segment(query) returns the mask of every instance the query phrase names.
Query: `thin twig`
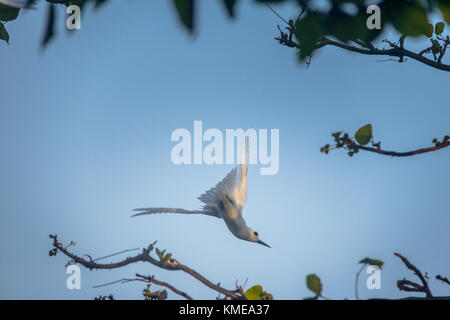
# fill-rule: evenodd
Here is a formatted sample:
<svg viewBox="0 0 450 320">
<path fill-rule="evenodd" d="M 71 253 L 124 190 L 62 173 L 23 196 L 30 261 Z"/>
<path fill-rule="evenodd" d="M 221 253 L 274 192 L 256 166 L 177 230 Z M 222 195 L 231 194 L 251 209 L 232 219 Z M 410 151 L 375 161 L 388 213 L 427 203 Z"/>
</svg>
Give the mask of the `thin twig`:
<svg viewBox="0 0 450 320">
<path fill-rule="evenodd" d="M 436 275 L 435 279 L 436 278 L 438 280 L 442 281 L 442 282 L 447 284 L 450 285 L 450 280 L 448 278 L 441 275 Z"/>
<path fill-rule="evenodd" d="M 124 279 L 121 279 L 106 283 L 98 285 L 93 286 L 93 288 L 99 288 L 108 286 L 113 285 L 118 283 L 123 284 L 130 282 L 136 281 L 140 281 L 144 282 L 143 280 L 135 278 L 133 279 L 122 278 Z"/>
<path fill-rule="evenodd" d="M 288 25 L 290 24 L 274 10 L 267 1 L 264 1 L 265 5 L 277 16 Z"/>
<path fill-rule="evenodd" d="M 133 249 L 126 249 L 119 252 L 115 253 L 99 258 L 93 260 L 94 262 L 100 260 L 115 256 L 126 252 L 134 251 L 139 250 L 139 248 L 135 248 Z"/>
<path fill-rule="evenodd" d="M 362 271 L 363 271 L 364 267 L 366 267 L 366 264 L 363 264 L 360 270 L 357 272 L 355 280 L 355 297 L 358 301 L 360 299 L 359 296 L 358 292 L 358 288 L 359 276 Z"/>
<path fill-rule="evenodd" d="M 424 292 L 427 298 L 432 298 L 433 296 L 429 288 L 428 283 L 421 271 L 415 266 L 409 262 L 409 260 L 398 253 L 394 253 L 394 255 L 400 258 L 407 268 L 413 271 L 423 284 L 421 285 L 405 279 L 397 281 L 397 285 L 400 290 L 412 292 Z"/>
</svg>

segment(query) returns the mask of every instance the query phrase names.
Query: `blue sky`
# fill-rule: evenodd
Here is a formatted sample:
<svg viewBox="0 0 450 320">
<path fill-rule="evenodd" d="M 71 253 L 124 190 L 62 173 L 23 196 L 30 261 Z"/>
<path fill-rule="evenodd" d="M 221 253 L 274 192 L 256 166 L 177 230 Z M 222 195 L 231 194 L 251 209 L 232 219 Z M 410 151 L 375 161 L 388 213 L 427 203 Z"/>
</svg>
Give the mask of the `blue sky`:
<svg viewBox="0 0 450 320">
<path fill-rule="evenodd" d="M 306 274 L 315 273 L 321 277 L 325 296 L 332 298 L 354 298 L 354 280 L 359 260 L 367 256 L 384 260 L 381 291 L 365 289 L 366 273 L 361 276 L 360 297 L 405 297 L 395 286 L 395 280 L 413 276 L 392 253 L 400 252 L 431 276 L 448 271 L 450 246 L 448 196 L 450 172 L 448 150 L 401 159 L 363 153 L 351 158 L 338 150 L 325 157 L 318 149 L 332 140 L 330 133 L 339 129 L 352 133 L 367 122 L 373 125 L 375 138 L 387 149 L 403 151 L 431 145 L 431 139 L 449 134 L 450 108 L 445 92 L 448 75 L 413 61 L 401 64 L 327 48 L 316 55 L 308 71 L 295 60 L 295 52 L 273 41 L 280 21 L 266 7 L 247 2 L 239 4 L 237 20 L 231 23 L 218 2 L 202 1 L 199 6 L 198 33 L 190 38 L 176 20 L 172 6 L 164 2 L 144 1 L 113 1 L 99 11 L 83 14 L 82 29 L 71 36 L 62 31 L 64 8 L 59 9 L 58 38 L 44 51 L 38 50 L 45 13 L 42 6 L 37 11 L 22 13 L 18 20 L 8 23 L 11 45 L 1 44 L 0 161 L 0 238 L 2 257 L 0 264 L 0 298 L 89 299 L 109 292 L 122 299 L 141 299 L 142 284 L 133 283 L 96 289 L 92 286 L 143 273 L 168 282 L 196 298 L 213 299 L 218 295 L 181 272 L 168 272 L 143 263 L 112 271 L 82 271 L 82 290 L 66 290 L 65 257 L 49 257 L 50 241 L 47 234 L 56 233 L 65 244 L 76 240 L 75 252 L 99 257 L 128 248 L 143 247 L 157 239 L 159 248 L 166 248 L 176 259 L 230 289 L 248 279 L 247 288 L 258 283 L 278 299 L 300 299 L 311 295 L 305 284 Z M 195 198 L 221 180 L 233 166 L 227 165 L 173 165 L 170 159 L 172 130 L 179 128 L 193 129 L 193 120 L 202 120 L 204 128 L 275 128 L 280 130 L 280 169 L 276 176 L 260 176 L 258 166 L 250 166 L 248 202 L 243 216 L 272 249 L 236 239 L 221 220 L 200 216 L 159 215 L 130 219 L 131 209 L 144 206 L 169 206 L 196 209 L 202 204 Z M 448 287 L 432 279 L 431 288 L 435 294 L 448 294 Z M 284 17 L 295 16 L 294 6 L 277 7 Z"/>
</svg>

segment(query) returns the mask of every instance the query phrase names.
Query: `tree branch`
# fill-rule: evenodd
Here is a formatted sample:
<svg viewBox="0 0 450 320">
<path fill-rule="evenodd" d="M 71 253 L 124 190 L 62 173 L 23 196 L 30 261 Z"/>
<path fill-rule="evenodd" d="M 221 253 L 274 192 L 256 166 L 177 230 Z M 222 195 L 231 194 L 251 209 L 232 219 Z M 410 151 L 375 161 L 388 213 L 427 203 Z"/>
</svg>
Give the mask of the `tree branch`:
<svg viewBox="0 0 450 320">
<path fill-rule="evenodd" d="M 193 298 L 189 295 L 182 291 L 177 289 L 168 283 L 155 279 L 153 275 L 152 276 L 148 276 L 137 274 L 136 275 L 137 277 L 142 279 L 146 282 L 153 283 L 160 286 L 163 286 L 169 289 L 174 292 L 174 293 L 183 297 L 187 299 L 188 300 L 193 300 Z"/>
<path fill-rule="evenodd" d="M 389 151 L 381 149 L 381 142 L 374 142 L 370 126 L 370 140 L 367 140 L 367 142 L 363 142 L 356 137 L 355 139 L 350 138 L 349 134 L 347 133 L 342 134 L 342 131 L 332 133 L 333 138 L 336 143 L 333 145 L 327 144 L 319 149 L 323 153 L 328 154 L 330 150 L 338 149 L 343 148 L 349 151 L 348 152 L 349 156 L 352 156 L 362 150 L 388 156 L 397 157 L 404 157 L 416 155 L 439 150 L 450 146 L 450 136 L 447 135 L 440 141 L 436 138 L 433 139 L 434 146 L 430 147 L 423 148 L 415 150 L 404 152 Z M 366 145 L 371 141 L 372 147 Z M 356 141 L 357 140 L 365 144 L 361 144 Z M 370 125 L 368 125 L 358 130 L 360 130 Z M 355 135 L 358 135 L 358 131 Z"/>
<path fill-rule="evenodd" d="M 168 283 L 155 279 L 154 275 L 150 276 L 147 276 L 136 273 L 137 278 L 129 279 L 125 278 L 104 284 L 94 286 L 94 288 L 98 288 L 107 286 L 112 285 L 118 283 L 122 284 L 130 282 L 138 281 L 146 283 L 151 283 L 168 288 L 176 294 L 181 296 L 187 299 L 188 300 L 194 300 L 191 296 L 184 292 L 176 288 Z"/>
<path fill-rule="evenodd" d="M 446 296 L 430 297 L 414 297 L 410 296 L 412 297 L 406 297 L 397 299 L 381 298 L 371 298 L 367 300 L 450 300 L 450 296 Z"/>
<path fill-rule="evenodd" d="M 441 144 L 436 145 L 432 147 L 423 148 L 411 151 L 405 152 L 399 152 L 382 150 L 381 148 L 370 147 L 361 145 L 352 140 L 348 138 L 343 140 L 344 144 L 350 149 L 354 149 L 354 148 L 376 153 L 389 156 L 401 157 L 410 156 L 439 150 L 450 146 L 450 141 L 445 142 Z"/>
<path fill-rule="evenodd" d="M 96 269 L 116 269 L 133 263 L 142 262 L 146 262 L 165 270 L 171 271 L 175 271 L 179 270 L 184 272 L 195 278 L 208 287 L 218 292 L 219 292 L 232 299 L 246 299 L 236 291 L 228 290 L 218 285 L 214 284 L 196 271 L 180 263 L 174 259 L 170 259 L 174 261 L 174 262 L 169 261 L 163 262 L 153 258 L 150 254 L 153 249 L 156 242 L 152 243 L 148 247 L 143 249 L 142 253 L 132 257 L 128 257 L 120 262 L 105 264 L 100 264 L 91 259 L 89 261 L 70 252 L 58 241 L 56 235 L 50 235 L 50 238 L 53 239 L 53 247 L 61 252 L 68 257 L 72 259 L 74 263 L 77 263 L 91 270 Z"/>
<path fill-rule="evenodd" d="M 436 275 L 435 279 L 436 278 L 438 280 L 442 281 L 442 282 L 447 284 L 450 285 L 450 280 L 448 278 L 441 275 Z"/>
<path fill-rule="evenodd" d="M 397 285 L 399 289 L 403 291 L 414 292 L 422 292 L 426 294 L 426 298 L 434 298 L 429 288 L 428 283 L 421 271 L 415 266 L 409 262 L 409 260 L 398 253 L 394 253 L 394 255 L 400 258 L 407 268 L 413 271 L 423 284 L 421 285 L 416 283 L 405 279 L 397 281 Z"/>
<path fill-rule="evenodd" d="M 402 46 L 398 46 L 390 42 L 391 49 L 379 49 L 375 48 L 369 49 L 370 48 L 365 49 L 353 46 L 326 38 L 325 38 L 317 43 L 316 49 L 329 45 L 341 48 L 349 51 L 367 55 L 373 55 L 386 56 L 397 57 L 400 59 L 399 62 L 403 62 L 404 57 L 408 57 L 412 59 L 437 69 L 449 72 L 450 70 L 450 65 L 447 65 L 440 62 L 442 58 L 437 61 L 427 58 L 423 56 L 418 53 L 413 52 L 406 49 Z"/>
<path fill-rule="evenodd" d="M 408 57 L 412 59 L 437 69 L 450 72 L 450 66 L 442 63 L 442 58 L 445 53 L 445 49 L 443 52 L 437 60 L 430 59 L 423 56 L 424 52 L 416 53 L 405 49 L 403 45 L 404 38 L 401 38 L 401 45 L 399 46 L 391 42 L 385 41 L 390 44 L 391 48 L 389 49 L 379 49 L 370 44 L 362 44 L 360 40 L 353 41 L 363 47 L 358 47 L 324 37 L 318 41 L 315 47 L 315 50 L 328 46 L 333 46 L 352 52 L 368 55 L 399 57 L 399 62 L 405 62 L 404 57 Z M 300 44 L 292 40 L 287 38 L 285 33 L 280 30 L 280 37 L 275 38 L 281 44 L 293 48 L 301 49 Z M 446 44 L 445 48 L 446 49 L 448 44 Z"/>
</svg>

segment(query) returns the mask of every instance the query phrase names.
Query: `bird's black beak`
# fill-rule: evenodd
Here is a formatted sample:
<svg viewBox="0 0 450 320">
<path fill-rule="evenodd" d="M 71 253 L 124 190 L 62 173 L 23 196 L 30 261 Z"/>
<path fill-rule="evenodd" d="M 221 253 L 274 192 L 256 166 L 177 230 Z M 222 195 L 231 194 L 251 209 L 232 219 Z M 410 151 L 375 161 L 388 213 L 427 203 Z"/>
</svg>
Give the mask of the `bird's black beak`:
<svg viewBox="0 0 450 320">
<path fill-rule="evenodd" d="M 271 248 L 270 246 L 261 240 L 259 240 L 256 242 L 260 244 L 268 247 Z"/>
</svg>

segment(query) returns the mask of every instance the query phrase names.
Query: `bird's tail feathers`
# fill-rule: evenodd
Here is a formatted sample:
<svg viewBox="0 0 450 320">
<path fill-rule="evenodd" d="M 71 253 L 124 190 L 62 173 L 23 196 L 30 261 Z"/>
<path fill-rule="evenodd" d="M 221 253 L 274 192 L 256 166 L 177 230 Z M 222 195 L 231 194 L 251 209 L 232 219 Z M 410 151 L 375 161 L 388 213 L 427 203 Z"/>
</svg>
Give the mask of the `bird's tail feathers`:
<svg viewBox="0 0 450 320">
<path fill-rule="evenodd" d="M 150 208 L 138 208 L 133 210 L 133 211 L 139 212 L 133 215 L 132 216 L 132 217 L 144 215 L 154 214 L 161 213 L 168 213 L 189 214 L 201 214 L 205 213 L 201 210 L 188 210 L 180 208 L 176 208 L 158 207 L 154 207 Z"/>
</svg>

